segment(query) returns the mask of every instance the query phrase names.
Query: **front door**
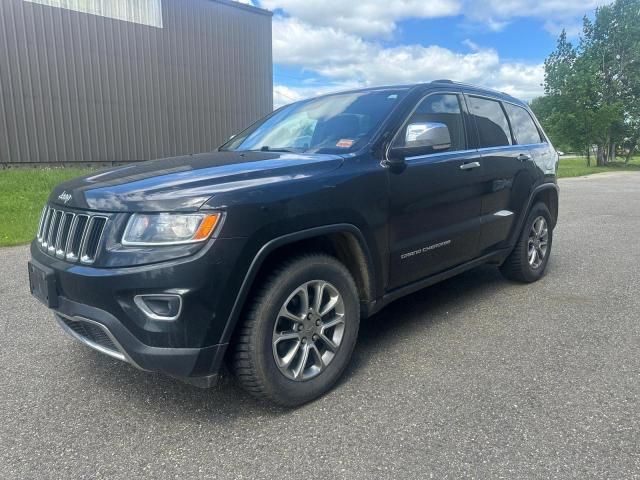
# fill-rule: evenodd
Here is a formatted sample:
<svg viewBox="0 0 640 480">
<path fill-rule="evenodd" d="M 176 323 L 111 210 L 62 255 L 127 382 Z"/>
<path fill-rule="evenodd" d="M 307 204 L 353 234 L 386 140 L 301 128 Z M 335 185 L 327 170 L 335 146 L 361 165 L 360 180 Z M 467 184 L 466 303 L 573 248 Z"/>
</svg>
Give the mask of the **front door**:
<svg viewBox="0 0 640 480">
<path fill-rule="evenodd" d="M 465 107 L 461 95 L 454 93 L 430 93 L 423 98 L 395 137 L 392 146 L 404 146 L 408 125 L 441 123 L 447 126 L 451 141 L 449 147 L 429 154 L 405 158 L 406 167 L 402 170 L 390 170 L 390 230 L 389 235 L 390 251 L 389 288 L 393 289 L 437 273 L 475 258 L 478 253 L 482 191 L 482 160 L 477 150 L 468 148 Z"/>
</svg>

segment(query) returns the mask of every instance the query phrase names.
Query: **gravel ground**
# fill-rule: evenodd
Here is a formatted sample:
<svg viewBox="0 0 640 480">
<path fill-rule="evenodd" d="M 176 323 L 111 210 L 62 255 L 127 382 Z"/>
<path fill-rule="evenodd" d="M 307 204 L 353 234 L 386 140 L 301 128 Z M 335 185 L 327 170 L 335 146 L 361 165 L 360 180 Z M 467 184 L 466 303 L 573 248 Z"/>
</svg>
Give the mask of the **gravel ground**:
<svg viewBox="0 0 640 480">
<path fill-rule="evenodd" d="M 640 173 L 615 173 L 561 181 L 561 217 L 546 278 L 530 287 L 504 281 L 494 268 L 482 267 L 396 302 L 364 324 L 350 369 L 337 387 L 322 399 L 291 412 L 256 402 L 230 381 L 212 390 L 201 390 L 158 375 L 145 373 L 94 352 L 62 335 L 48 311 L 29 296 L 26 275 L 27 247 L 0 249 L 0 414 L 0 478 L 333 478 L 640 478 Z"/>
</svg>

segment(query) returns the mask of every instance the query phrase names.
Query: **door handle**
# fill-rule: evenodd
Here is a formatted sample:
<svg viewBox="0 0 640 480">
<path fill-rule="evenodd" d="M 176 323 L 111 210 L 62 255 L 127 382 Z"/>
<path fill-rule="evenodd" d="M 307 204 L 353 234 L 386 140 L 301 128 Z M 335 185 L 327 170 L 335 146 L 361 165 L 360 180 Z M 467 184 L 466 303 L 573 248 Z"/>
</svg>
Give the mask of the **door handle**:
<svg viewBox="0 0 640 480">
<path fill-rule="evenodd" d="M 517 157 L 519 161 L 524 162 L 531 160 L 532 158 L 530 155 L 526 154 L 521 154 Z"/>
<path fill-rule="evenodd" d="M 478 168 L 481 166 L 479 162 L 475 161 L 473 162 L 465 163 L 461 165 L 460 164 L 460 169 L 463 170 L 469 170 L 473 169 Z"/>
</svg>

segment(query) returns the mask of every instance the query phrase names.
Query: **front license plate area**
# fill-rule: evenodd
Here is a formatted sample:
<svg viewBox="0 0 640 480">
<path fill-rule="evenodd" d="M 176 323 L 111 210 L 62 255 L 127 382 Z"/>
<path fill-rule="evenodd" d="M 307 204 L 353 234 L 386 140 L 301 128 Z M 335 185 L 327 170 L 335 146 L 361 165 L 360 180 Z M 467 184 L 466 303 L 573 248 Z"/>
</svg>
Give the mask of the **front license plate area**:
<svg viewBox="0 0 640 480">
<path fill-rule="evenodd" d="M 54 308 L 58 306 L 58 299 L 54 271 L 48 268 L 29 262 L 28 265 L 29 281 L 31 294 L 43 303 L 50 308 Z"/>
</svg>

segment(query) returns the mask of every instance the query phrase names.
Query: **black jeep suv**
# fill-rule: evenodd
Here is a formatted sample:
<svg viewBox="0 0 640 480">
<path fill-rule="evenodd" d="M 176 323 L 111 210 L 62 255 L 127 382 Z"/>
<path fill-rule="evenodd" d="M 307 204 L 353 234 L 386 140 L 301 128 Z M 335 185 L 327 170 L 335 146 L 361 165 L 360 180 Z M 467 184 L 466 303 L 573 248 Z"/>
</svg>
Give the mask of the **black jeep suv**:
<svg viewBox="0 0 640 480">
<path fill-rule="evenodd" d="M 402 296 L 484 263 L 496 264 L 508 278 L 530 283 L 542 277 L 549 258 L 558 209 L 557 154 L 526 104 L 507 95 L 444 80 L 420 85 L 372 88 L 324 96 L 284 106 L 236 136 L 214 152 L 127 165 L 63 183 L 53 191 L 43 211 L 29 266 L 31 292 L 52 309 L 63 330 L 92 348 L 145 370 L 163 372 L 200 386 L 212 386 L 226 362 L 249 392 L 284 405 L 300 405 L 326 392 L 344 372 L 356 343 L 360 321 Z"/>
</svg>

